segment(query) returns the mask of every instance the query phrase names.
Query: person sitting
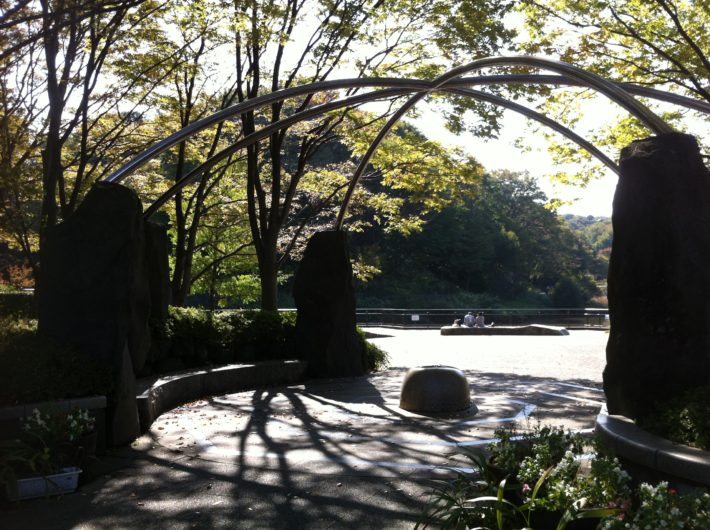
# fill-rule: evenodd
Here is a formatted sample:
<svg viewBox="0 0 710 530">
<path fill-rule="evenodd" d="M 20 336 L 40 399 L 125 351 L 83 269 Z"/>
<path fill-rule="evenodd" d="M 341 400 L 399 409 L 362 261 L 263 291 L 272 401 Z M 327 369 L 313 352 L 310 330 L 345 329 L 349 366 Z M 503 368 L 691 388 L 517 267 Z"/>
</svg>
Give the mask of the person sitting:
<svg viewBox="0 0 710 530">
<path fill-rule="evenodd" d="M 482 328 L 487 327 L 494 327 L 495 323 L 491 322 L 490 324 L 486 324 L 485 321 L 485 317 L 483 312 L 478 312 L 476 317 L 475 319 L 475 323 L 474 327 L 478 327 Z"/>
<path fill-rule="evenodd" d="M 464 325 L 468 327 L 473 327 L 475 323 L 475 319 L 471 312 L 469 312 L 465 315 L 464 320 Z"/>
<path fill-rule="evenodd" d="M 461 319 L 455 319 L 453 325 L 455 327 L 461 327 Z"/>
</svg>

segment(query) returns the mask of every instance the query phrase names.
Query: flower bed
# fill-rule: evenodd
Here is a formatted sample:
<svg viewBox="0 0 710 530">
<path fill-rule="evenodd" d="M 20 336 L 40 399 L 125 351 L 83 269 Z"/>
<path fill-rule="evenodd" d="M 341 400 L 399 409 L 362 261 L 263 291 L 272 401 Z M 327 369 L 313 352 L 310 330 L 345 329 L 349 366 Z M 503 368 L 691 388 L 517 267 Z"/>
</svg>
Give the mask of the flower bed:
<svg viewBox="0 0 710 530">
<path fill-rule="evenodd" d="M 519 434 L 510 429 L 499 429 L 496 433 L 499 442 L 490 446 L 488 454 L 470 451 L 465 452 L 479 472 L 472 474 L 461 474 L 453 481 L 442 481 L 434 488 L 419 527 L 502 529 L 532 528 L 540 530 L 587 529 L 617 530 L 624 529 L 676 529 L 705 530 L 710 527 L 710 494 L 704 490 L 697 490 L 681 496 L 666 483 L 634 485 L 630 477 L 622 468 L 618 460 L 606 453 L 605 449 L 561 428 L 539 427 L 528 433 Z"/>
</svg>

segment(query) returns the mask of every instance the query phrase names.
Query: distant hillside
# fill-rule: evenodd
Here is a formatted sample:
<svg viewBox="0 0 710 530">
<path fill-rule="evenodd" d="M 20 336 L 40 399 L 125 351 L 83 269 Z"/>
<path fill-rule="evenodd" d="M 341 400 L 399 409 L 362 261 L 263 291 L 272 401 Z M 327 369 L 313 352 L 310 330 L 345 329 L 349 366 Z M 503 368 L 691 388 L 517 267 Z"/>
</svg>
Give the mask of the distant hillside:
<svg viewBox="0 0 710 530">
<path fill-rule="evenodd" d="M 581 216 L 567 214 L 562 216 L 564 220 L 571 230 L 577 234 L 579 238 L 586 242 L 595 254 L 601 256 L 607 256 L 612 244 L 613 235 L 611 219 L 607 217 Z"/>
</svg>

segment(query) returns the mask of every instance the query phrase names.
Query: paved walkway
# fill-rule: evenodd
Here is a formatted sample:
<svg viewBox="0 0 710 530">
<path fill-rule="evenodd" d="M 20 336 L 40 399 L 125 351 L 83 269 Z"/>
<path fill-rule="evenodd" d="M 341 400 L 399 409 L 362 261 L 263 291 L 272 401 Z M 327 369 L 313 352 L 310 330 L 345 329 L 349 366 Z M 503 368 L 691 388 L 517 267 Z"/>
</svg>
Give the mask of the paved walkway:
<svg viewBox="0 0 710 530">
<path fill-rule="evenodd" d="M 460 454 L 461 448 L 479 446 L 492 440 L 495 427 L 515 420 L 523 427 L 537 421 L 590 430 L 603 398 L 600 388 L 606 334 L 598 331 L 579 331 L 563 337 L 441 337 L 437 331 L 370 329 L 374 342 L 391 354 L 393 368 L 366 378 L 309 381 L 302 385 L 254 390 L 210 398 L 185 405 L 161 416 L 131 450 L 117 451 L 104 465 L 117 467 L 63 500 L 25 501 L 13 510 L 0 512 L 0 528 L 409 528 L 417 521 L 430 479 L 470 471 L 469 462 Z M 428 418 L 399 409 L 399 387 L 407 367 L 428 364 L 450 364 L 466 371 L 479 412 L 450 418 Z"/>
</svg>

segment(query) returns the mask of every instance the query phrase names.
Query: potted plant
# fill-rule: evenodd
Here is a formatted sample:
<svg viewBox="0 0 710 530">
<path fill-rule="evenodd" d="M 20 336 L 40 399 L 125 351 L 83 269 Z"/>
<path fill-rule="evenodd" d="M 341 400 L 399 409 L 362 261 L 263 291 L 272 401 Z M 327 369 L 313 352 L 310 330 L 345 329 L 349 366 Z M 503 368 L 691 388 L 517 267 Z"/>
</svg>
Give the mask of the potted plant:
<svg viewBox="0 0 710 530">
<path fill-rule="evenodd" d="M 32 445 L 39 447 L 44 446 L 49 448 L 54 466 L 58 469 L 66 467 L 84 467 L 88 458 L 95 454 L 97 435 L 95 428 L 95 420 L 86 409 L 78 409 L 68 412 L 62 412 L 45 407 L 41 409 L 35 408 L 22 424 L 22 429 L 26 439 Z"/>
<path fill-rule="evenodd" d="M 68 412 L 63 412 L 49 408 L 35 408 L 32 412 L 22 423 L 22 439 L 1 441 L 0 446 L 0 480 L 10 500 L 22 500 L 41 496 L 61 494 L 73 491 L 77 488 L 79 474 L 88 457 L 94 454 L 96 447 L 95 421 L 87 410 L 79 409 Z"/>
<path fill-rule="evenodd" d="M 37 448 L 21 440 L 0 440 L 0 486 L 9 500 L 15 501 L 50 495 L 62 494 L 74 491 L 77 486 L 78 476 L 81 472 L 80 468 L 73 467 L 58 469 L 52 464 L 51 453 L 48 447 Z"/>
</svg>

